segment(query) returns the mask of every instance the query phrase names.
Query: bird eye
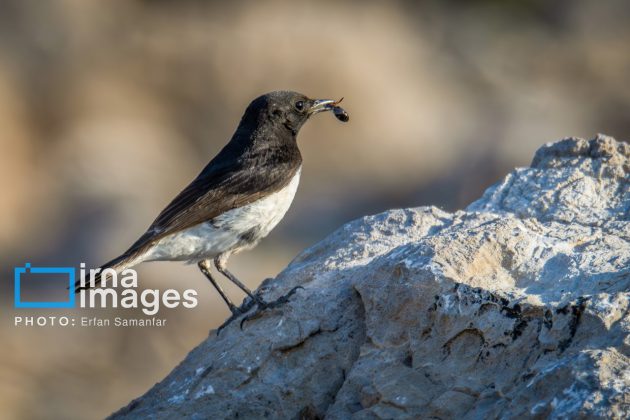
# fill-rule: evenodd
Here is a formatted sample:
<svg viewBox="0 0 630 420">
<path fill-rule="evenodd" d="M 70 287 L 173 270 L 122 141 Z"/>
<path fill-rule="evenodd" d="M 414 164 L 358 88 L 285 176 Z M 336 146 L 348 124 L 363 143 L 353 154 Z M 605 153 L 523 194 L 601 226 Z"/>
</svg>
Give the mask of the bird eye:
<svg viewBox="0 0 630 420">
<path fill-rule="evenodd" d="M 298 111 L 302 111 L 304 108 L 304 102 L 302 101 L 298 101 L 295 103 L 295 107 Z"/>
</svg>

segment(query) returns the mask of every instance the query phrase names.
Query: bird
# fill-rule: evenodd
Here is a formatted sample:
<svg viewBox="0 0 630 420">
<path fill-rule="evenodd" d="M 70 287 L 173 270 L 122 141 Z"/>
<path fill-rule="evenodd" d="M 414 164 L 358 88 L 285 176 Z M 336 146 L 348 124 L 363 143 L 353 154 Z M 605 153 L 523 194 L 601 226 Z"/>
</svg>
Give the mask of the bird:
<svg viewBox="0 0 630 420">
<path fill-rule="evenodd" d="M 121 255 L 104 264 L 92 283 L 76 280 L 75 293 L 102 283 L 100 273 L 107 268 L 120 272 L 144 262 L 157 261 L 180 261 L 197 264 L 198 268 L 212 284 L 232 313 L 232 318 L 237 317 L 256 304 L 259 311 L 284 303 L 294 293 L 295 289 L 273 302 L 265 302 L 226 268 L 230 256 L 255 247 L 284 217 L 296 194 L 302 168 L 302 158 L 297 142 L 297 135 L 304 123 L 314 115 L 326 111 L 339 112 L 338 101 L 327 99 L 311 99 L 303 94 L 291 91 L 274 91 L 255 98 L 246 109 L 231 139 L 188 186 L 183 189 L 159 214 L 146 231 Z M 212 264 L 225 277 L 250 297 L 250 307 L 240 308 L 234 304 L 210 272 Z"/>
</svg>

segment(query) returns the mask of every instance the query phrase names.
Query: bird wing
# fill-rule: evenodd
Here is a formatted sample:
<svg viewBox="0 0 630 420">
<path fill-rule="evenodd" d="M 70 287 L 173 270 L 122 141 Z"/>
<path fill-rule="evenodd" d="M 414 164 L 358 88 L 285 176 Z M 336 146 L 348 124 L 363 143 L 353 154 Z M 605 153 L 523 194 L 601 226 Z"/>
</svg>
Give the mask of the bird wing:
<svg viewBox="0 0 630 420">
<path fill-rule="evenodd" d="M 148 229 L 123 255 L 136 255 L 162 238 L 168 235 L 210 220 L 225 212 L 253 202 L 283 188 L 288 184 L 300 167 L 301 160 L 292 159 L 285 162 L 272 162 L 248 166 L 229 164 L 221 164 L 214 160 L 182 191 L 177 195 L 157 217 Z"/>
<path fill-rule="evenodd" d="M 101 266 L 101 271 L 107 268 L 121 269 L 165 236 L 208 221 L 227 211 L 253 202 L 286 186 L 299 169 L 302 159 L 298 158 L 281 162 L 277 161 L 254 165 L 219 159 L 212 160 L 198 176 L 182 191 L 178 194 L 158 216 L 145 233 L 123 254 Z M 92 286 L 82 284 L 78 278 L 74 287 L 75 293 Z M 100 273 L 96 275 L 94 285 L 100 284 L 102 279 Z"/>
</svg>

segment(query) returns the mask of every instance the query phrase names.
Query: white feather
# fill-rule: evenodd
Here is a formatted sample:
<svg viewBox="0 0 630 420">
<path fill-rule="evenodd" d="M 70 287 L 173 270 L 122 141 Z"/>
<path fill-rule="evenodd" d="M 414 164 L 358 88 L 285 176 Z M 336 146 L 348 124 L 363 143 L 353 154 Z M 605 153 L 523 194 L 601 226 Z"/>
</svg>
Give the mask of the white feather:
<svg viewBox="0 0 630 420">
<path fill-rule="evenodd" d="M 258 241 L 268 235 L 284 216 L 292 203 L 299 183 L 301 167 L 297 172 L 287 186 L 280 190 L 250 204 L 226 212 L 209 222 L 203 223 L 190 228 L 165 237 L 138 259 L 142 261 L 188 261 L 194 263 L 207 258 L 213 258 L 225 252 L 233 253 L 254 247 Z M 255 231 L 255 236 L 249 241 L 243 241 L 243 236 Z M 141 261 L 134 261 L 135 264 Z"/>
</svg>

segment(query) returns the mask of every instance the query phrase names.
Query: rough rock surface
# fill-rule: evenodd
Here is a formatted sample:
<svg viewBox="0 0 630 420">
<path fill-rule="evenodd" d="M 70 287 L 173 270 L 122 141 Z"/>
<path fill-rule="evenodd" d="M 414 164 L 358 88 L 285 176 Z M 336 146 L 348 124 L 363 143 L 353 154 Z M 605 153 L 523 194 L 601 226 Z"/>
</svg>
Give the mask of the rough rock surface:
<svg viewBox="0 0 630 420">
<path fill-rule="evenodd" d="M 591 141 L 571 138 L 541 147 L 529 168 L 517 169 L 463 211 L 449 214 L 436 208 L 393 210 L 351 222 L 297 257 L 278 277 L 260 287 L 266 299 L 272 299 L 297 285 L 303 286 L 281 310 L 273 310 L 246 324 L 241 332 L 236 321 L 217 336 L 214 331 L 170 374 L 146 394 L 116 413 L 112 417 L 191 418 L 524 418 L 627 418 L 630 413 L 630 146 L 601 135 Z"/>
</svg>

